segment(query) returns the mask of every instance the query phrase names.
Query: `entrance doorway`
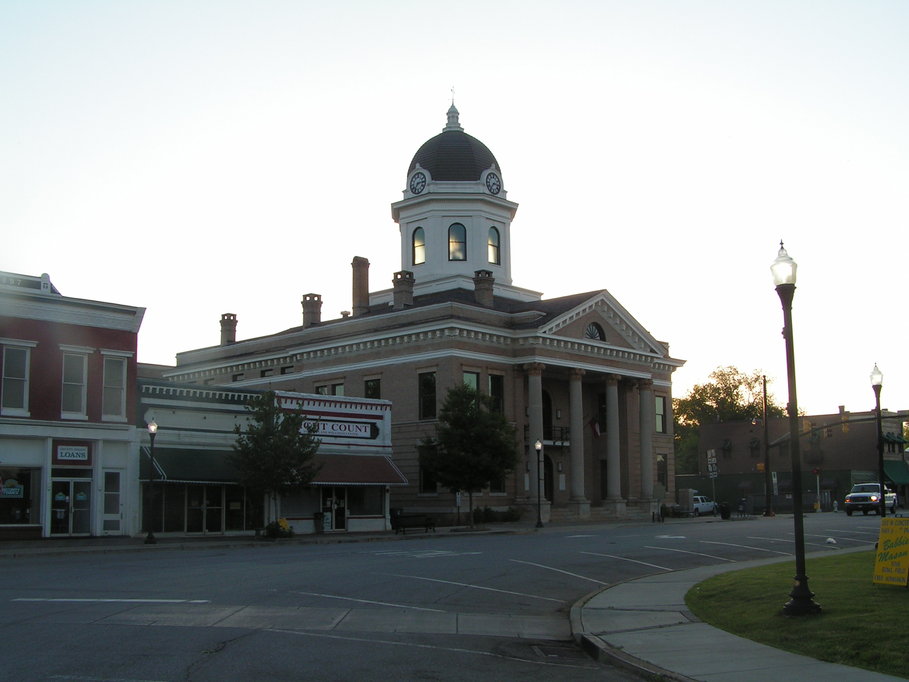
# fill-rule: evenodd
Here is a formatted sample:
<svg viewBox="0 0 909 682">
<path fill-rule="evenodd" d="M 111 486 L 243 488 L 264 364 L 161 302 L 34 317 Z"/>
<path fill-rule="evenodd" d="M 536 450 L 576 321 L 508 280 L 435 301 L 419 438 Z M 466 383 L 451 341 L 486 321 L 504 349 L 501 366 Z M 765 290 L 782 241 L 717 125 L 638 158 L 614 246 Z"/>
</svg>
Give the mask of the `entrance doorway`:
<svg viewBox="0 0 909 682">
<path fill-rule="evenodd" d="M 223 533 L 223 488 L 219 486 L 194 485 L 187 485 L 187 499 L 186 533 Z"/>
<path fill-rule="evenodd" d="M 51 508 L 51 524 L 50 531 L 51 535 L 89 535 L 91 531 L 91 479 L 52 479 Z"/>
<path fill-rule="evenodd" d="M 322 499 L 323 527 L 325 531 L 341 531 L 346 530 L 347 502 L 346 488 L 342 487 L 329 487 L 322 488 Z"/>
</svg>

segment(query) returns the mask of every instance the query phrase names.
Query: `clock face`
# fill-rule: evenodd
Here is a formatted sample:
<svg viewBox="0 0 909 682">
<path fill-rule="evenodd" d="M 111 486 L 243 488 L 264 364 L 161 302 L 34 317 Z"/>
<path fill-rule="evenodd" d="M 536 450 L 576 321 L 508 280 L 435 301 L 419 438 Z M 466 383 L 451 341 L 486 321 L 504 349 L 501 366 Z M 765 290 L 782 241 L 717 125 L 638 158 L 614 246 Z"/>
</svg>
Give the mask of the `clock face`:
<svg viewBox="0 0 909 682">
<path fill-rule="evenodd" d="M 495 173 L 489 172 L 486 177 L 486 185 L 489 191 L 494 195 L 499 193 L 501 189 L 501 182 L 499 177 Z"/>
<path fill-rule="evenodd" d="M 421 172 L 419 172 L 414 174 L 411 178 L 409 186 L 410 190 L 413 194 L 420 194 L 426 186 L 426 176 Z"/>
</svg>

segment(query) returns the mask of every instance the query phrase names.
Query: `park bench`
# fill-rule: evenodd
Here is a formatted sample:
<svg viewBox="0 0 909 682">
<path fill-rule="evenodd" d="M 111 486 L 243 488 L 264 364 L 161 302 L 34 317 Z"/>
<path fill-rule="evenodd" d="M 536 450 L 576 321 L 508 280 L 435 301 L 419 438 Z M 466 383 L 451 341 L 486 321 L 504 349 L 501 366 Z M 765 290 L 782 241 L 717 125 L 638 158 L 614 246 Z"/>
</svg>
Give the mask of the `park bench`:
<svg viewBox="0 0 909 682">
<path fill-rule="evenodd" d="M 406 535 L 407 529 L 423 529 L 424 532 L 435 532 L 435 517 L 425 514 L 412 514 L 398 513 L 392 517 L 392 525 L 396 534 L 400 532 Z"/>
</svg>

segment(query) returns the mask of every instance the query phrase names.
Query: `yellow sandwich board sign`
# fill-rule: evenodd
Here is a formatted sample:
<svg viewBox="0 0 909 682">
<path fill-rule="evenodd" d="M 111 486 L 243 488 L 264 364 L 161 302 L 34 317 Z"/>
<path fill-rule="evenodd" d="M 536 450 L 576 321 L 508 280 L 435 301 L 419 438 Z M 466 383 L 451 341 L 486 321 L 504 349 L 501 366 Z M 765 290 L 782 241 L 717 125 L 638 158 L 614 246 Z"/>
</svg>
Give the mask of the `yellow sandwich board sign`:
<svg viewBox="0 0 909 682">
<path fill-rule="evenodd" d="M 909 588 L 909 518 L 896 518 L 886 517 L 881 520 L 881 525 L 874 566 L 873 583 L 904 586 Z"/>
</svg>

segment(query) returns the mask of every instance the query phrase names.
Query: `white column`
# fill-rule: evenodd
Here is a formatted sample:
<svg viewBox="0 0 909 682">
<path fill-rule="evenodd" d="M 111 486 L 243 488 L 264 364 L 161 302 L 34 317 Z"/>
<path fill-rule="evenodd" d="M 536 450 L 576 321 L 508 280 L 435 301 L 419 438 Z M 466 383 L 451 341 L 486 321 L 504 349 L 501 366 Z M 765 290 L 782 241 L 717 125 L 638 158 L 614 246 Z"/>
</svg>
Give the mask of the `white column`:
<svg viewBox="0 0 909 682">
<path fill-rule="evenodd" d="M 641 498 L 648 500 L 653 498 L 653 476 L 654 468 L 653 445 L 653 434 L 655 427 L 655 407 L 653 391 L 653 382 L 649 380 L 643 380 L 638 383 L 639 393 L 639 404 L 641 476 Z"/>
<path fill-rule="evenodd" d="M 540 478 L 542 474 L 540 463 L 541 455 L 534 450 L 534 443 L 538 440 L 543 442 L 543 410 L 542 387 L 542 373 L 545 365 L 539 363 L 533 363 L 524 366 L 528 379 L 528 401 L 529 423 L 528 443 L 530 470 L 530 487 L 528 498 L 535 503 L 538 499 L 540 488 Z"/>
<path fill-rule="evenodd" d="M 585 372 L 581 369 L 573 369 L 570 376 L 569 394 L 570 428 L 570 472 L 571 480 L 570 489 L 572 501 L 586 501 L 585 492 L 584 469 L 584 441 L 582 379 Z"/>
<path fill-rule="evenodd" d="M 608 375 L 606 381 L 606 413 L 607 445 L 607 500 L 621 500 L 621 478 L 619 419 L 618 392 L 619 375 Z"/>
</svg>

